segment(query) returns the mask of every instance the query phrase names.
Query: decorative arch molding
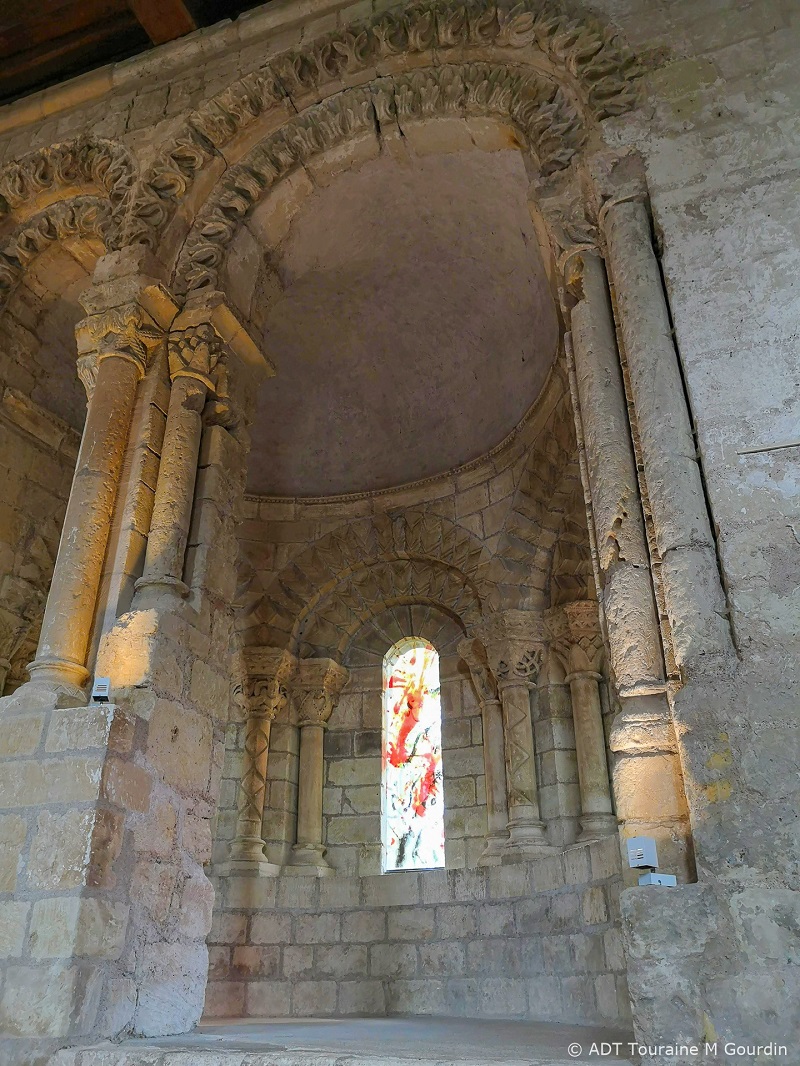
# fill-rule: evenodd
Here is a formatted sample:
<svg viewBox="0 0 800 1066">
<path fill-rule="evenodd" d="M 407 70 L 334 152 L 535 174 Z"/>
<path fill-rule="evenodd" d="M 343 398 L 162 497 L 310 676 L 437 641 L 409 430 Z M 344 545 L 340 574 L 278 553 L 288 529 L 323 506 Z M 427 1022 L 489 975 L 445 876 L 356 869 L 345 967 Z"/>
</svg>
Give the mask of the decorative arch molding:
<svg viewBox="0 0 800 1066">
<path fill-rule="evenodd" d="M 148 227 L 134 238 L 153 244 L 157 233 L 163 233 L 203 171 L 233 169 L 249 146 L 259 139 L 258 123 L 267 135 L 293 117 L 337 94 L 425 67 L 436 69 L 457 66 L 516 67 L 518 79 L 528 73 L 534 82 L 548 84 L 547 100 L 539 105 L 551 108 L 556 97 L 564 113 L 550 115 L 553 128 L 568 115 L 579 128 L 631 109 L 636 103 L 636 82 L 644 70 L 617 32 L 590 15 L 570 16 L 549 0 L 524 0 L 512 6 L 476 0 L 468 4 L 427 2 L 359 21 L 317 39 L 304 48 L 284 53 L 236 81 L 196 111 L 152 165 L 138 188 L 135 221 Z M 294 146 L 288 139 L 282 149 L 291 152 Z M 377 108 L 373 104 L 371 120 L 375 121 Z M 246 191 L 247 175 L 241 175 Z M 169 246 L 176 247 L 174 234 Z"/>
<path fill-rule="evenodd" d="M 83 196 L 68 200 L 57 201 L 38 214 L 22 222 L 0 248 L 0 314 L 4 310 L 12 294 L 22 279 L 29 264 L 52 244 L 76 238 L 99 242 L 104 249 L 109 247 L 109 240 L 112 227 L 112 213 L 108 202 L 94 196 Z"/>
<path fill-rule="evenodd" d="M 369 582 L 368 574 L 372 567 L 400 567 L 410 562 L 437 572 L 436 582 L 432 573 L 418 586 L 414 585 L 414 595 L 426 588 L 428 596 L 438 580 L 445 588 L 448 573 L 457 574 L 461 586 L 469 586 L 478 605 L 483 601 L 484 574 L 488 563 L 486 551 L 480 540 L 448 519 L 426 512 L 412 510 L 401 514 L 384 514 L 343 524 L 307 547 L 273 579 L 259 603 L 250 608 L 250 620 L 259 622 L 242 633 L 246 642 L 265 643 L 288 647 L 295 653 L 314 615 L 323 609 L 328 600 L 351 583 L 355 594 L 362 581 Z M 382 597 L 405 594 L 398 571 L 395 581 L 386 587 Z M 357 595 L 379 603 L 382 594 L 369 592 L 364 587 Z M 352 617 L 348 608 L 346 618 Z"/>
<path fill-rule="evenodd" d="M 102 139 L 86 137 L 45 147 L 11 163 L 0 171 L 0 228 L 9 220 L 23 221 L 54 202 L 92 193 L 108 201 L 111 214 L 110 243 L 113 248 L 125 245 L 124 221 L 131 208 L 137 175 L 137 166 L 129 150 L 122 144 Z"/>
<path fill-rule="evenodd" d="M 445 613 L 465 631 L 480 621 L 483 613 L 482 601 L 476 588 L 463 572 L 437 561 L 417 559 L 390 559 L 374 562 L 352 575 L 334 590 L 307 616 L 299 618 L 291 638 L 314 650 L 313 655 L 327 654 L 341 661 L 347 653 L 351 642 L 366 623 L 391 607 L 400 606 L 432 606 Z"/>
<path fill-rule="evenodd" d="M 380 141 L 389 127 L 401 130 L 410 122 L 436 118 L 488 117 L 503 120 L 513 128 L 512 142 L 532 153 L 543 176 L 567 167 L 585 142 L 587 133 L 577 109 L 559 83 L 530 69 L 481 63 L 418 69 L 411 73 L 384 76 L 356 89 L 348 89 L 309 108 L 264 138 L 238 165 L 230 167 L 198 214 L 177 262 L 173 288 L 181 295 L 201 289 L 218 287 L 220 271 L 228 249 L 249 213 L 282 181 L 317 156 L 368 133 Z"/>
<path fill-rule="evenodd" d="M 421 604 L 415 601 L 409 604 L 402 602 L 390 602 L 384 610 L 367 618 L 356 632 L 350 635 L 348 642 L 341 652 L 341 661 L 346 667 L 365 666 L 378 667 L 383 662 L 387 649 L 399 639 L 417 636 L 428 641 L 437 649 L 441 657 L 458 655 L 458 645 L 464 638 L 465 627 L 461 618 L 453 615 L 447 608 L 435 603 Z"/>
</svg>

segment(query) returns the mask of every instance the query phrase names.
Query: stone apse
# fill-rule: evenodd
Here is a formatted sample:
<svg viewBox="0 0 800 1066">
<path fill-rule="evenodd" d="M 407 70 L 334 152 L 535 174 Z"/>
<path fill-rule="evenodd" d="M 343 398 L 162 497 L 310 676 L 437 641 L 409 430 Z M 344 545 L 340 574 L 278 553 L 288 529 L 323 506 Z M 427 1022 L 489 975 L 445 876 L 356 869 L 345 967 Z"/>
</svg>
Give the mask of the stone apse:
<svg viewBox="0 0 800 1066">
<path fill-rule="evenodd" d="M 789 476 L 763 445 L 767 415 L 796 366 L 782 347 L 741 384 L 742 351 L 770 343 L 769 322 L 738 314 L 740 246 L 774 272 L 753 231 L 770 204 L 748 202 L 749 219 L 716 219 L 695 186 L 712 165 L 684 125 L 709 121 L 709 42 L 701 25 L 678 58 L 642 3 L 573 13 L 528 0 L 516 7 L 440 5 L 267 10 L 122 67 L 111 86 L 76 81 L 33 107 L 0 113 L 0 336 L 4 491 L 0 535 L 1 772 L 0 1016 L 11 1061 L 43 1061 L 58 1048 L 117 1036 L 186 1033 L 202 1017 L 437 1014 L 630 1024 L 645 1042 L 784 1038 L 797 1029 L 796 758 L 791 647 L 796 638 L 797 535 L 786 515 Z M 444 868 L 382 872 L 383 659 L 393 646 L 413 636 L 439 653 L 442 771 L 433 792 L 444 805 Z M 676 889 L 636 888 L 619 843 L 641 833 L 657 838 L 662 867 L 679 875 Z M 715 181 L 732 196 L 742 178 L 720 141 Z M 111 678 L 110 702 L 90 699 L 93 677 Z"/>
</svg>

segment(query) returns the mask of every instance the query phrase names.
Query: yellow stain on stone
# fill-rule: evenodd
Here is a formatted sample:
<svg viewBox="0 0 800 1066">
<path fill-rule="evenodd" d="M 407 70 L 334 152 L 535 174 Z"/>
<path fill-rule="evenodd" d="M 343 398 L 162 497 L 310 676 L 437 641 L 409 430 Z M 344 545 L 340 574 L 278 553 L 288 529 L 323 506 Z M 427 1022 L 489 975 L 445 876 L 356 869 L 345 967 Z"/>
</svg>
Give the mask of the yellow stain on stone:
<svg viewBox="0 0 800 1066">
<path fill-rule="evenodd" d="M 701 1041 L 707 1045 L 716 1043 L 718 1040 L 717 1032 L 713 1023 L 707 1014 L 708 1013 L 703 1012 L 703 1027 Z"/>
<path fill-rule="evenodd" d="M 713 783 L 705 787 L 704 791 L 709 802 L 714 803 L 722 802 L 728 799 L 732 792 L 732 786 L 730 781 L 725 780 Z"/>
<path fill-rule="evenodd" d="M 706 768 L 713 770 L 722 770 L 730 767 L 733 761 L 733 756 L 731 751 L 729 749 L 714 754 L 706 761 Z"/>
</svg>

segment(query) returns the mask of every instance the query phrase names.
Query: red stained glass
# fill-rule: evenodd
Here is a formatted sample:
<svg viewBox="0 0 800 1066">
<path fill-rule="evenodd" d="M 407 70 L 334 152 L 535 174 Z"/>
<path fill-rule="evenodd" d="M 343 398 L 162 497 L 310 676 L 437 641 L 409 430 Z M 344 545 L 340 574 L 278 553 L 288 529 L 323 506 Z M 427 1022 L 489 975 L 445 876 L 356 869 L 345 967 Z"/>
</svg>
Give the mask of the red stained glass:
<svg viewBox="0 0 800 1066">
<path fill-rule="evenodd" d="M 439 656 L 432 644 L 414 637 L 399 641 L 387 654 L 384 660 L 383 709 L 383 781 L 382 806 L 383 870 L 444 867 L 444 814 L 442 780 L 441 725 Z"/>
</svg>

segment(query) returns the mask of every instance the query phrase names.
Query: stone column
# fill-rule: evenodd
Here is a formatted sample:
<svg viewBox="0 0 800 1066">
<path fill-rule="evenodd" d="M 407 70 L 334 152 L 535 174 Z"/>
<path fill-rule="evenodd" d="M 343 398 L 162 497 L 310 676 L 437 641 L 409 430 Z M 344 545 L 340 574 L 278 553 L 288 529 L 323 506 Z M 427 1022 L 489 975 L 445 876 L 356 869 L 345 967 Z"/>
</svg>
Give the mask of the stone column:
<svg viewBox="0 0 800 1066">
<path fill-rule="evenodd" d="M 694 437 L 659 264 L 655 254 L 647 209 L 642 202 L 611 203 L 603 212 L 602 220 L 634 407 L 642 458 L 659 554 L 664 592 L 678 666 L 683 670 L 716 655 L 726 657 L 732 653 L 731 635 Z"/>
<path fill-rule="evenodd" d="M 144 590 L 151 589 L 157 593 L 166 591 L 183 597 L 189 592 L 182 578 L 194 495 L 202 430 L 202 416 L 207 397 L 215 393 L 214 373 L 222 353 L 222 341 L 209 321 L 181 328 L 180 317 L 169 337 L 169 366 L 172 385 L 153 511 L 148 538 L 143 575 L 136 583 L 137 605 L 141 605 Z"/>
<path fill-rule="evenodd" d="M 569 684 L 574 724 L 581 810 L 579 842 L 616 832 L 617 820 L 613 812 L 606 755 L 606 745 L 599 685 L 602 681 L 603 644 L 599 627 L 598 604 L 592 601 L 578 601 L 562 607 L 567 629 L 554 646 L 566 670 L 565 680 Z"/>
<path fill-rule="evenodd" d="M 86 420 L 36 658 L 29 668 L 32 689 L 40 688 L 55 694 L 61 705 L 85 703 L 84 687 L 89 678 L 86 659 L 107 542 L 139 382 L 145 373 L 153 347 L 163 339 L 163 332 L 138 304 L 131 303 L 111 308 L 84 320 L 77 328 L 81 377 L 87 387 L 88 403 Z"/>
<path fill-rule="evenodd" d="M 283 869 L 283 873 L 300 875 L 327 876 L 334 872 L 324 857 L 322 808 L 324 776 L 323 737 L 327 723 L 349 678 L 349 672 L 331 659 L 300 660 L 293 688 L 293 694 L 300 732 L 297 832 L 297 840 L 293 848 L 290 864 Z"/>
<path fill-rule="evenodd" d="M 268 861 L 265 854 L 262 827 L 267 785 L 267 770 L 271 724 L 288 699 L 287 684 L 295 668 L 296 661 L 290 653 L 276 649 L 252 649 L 258 656 L 257 664 L 253 662 L 253 656 L 246 656 L 251 671 L 255 665 L 258 675 L 249 674 L 246 690 L 248 709 L 244 746 L 242 772 L 238 796 L 238 812 L 236 838 L 231 842 L 230 861 L 226 864 L 225 873 L 250 874 L 257 876 L 274 876 L 281 872 L 281 867 Z"/>
<path fill-rule="evenodd" d="M 615 756 L 613 764 L 614 795 L 623 838 L 641 834 L 657 837 L 663 864 L 691 879 L 693 872 L 688 816 L 676 739 L 668 699 L 662 644 L 627 406 L 610 299 L 603 263 L 596 254 L 583 250 L 569 261 L 566 281 L 578 301 L 570 312 L 572 351 L 577 399 L 576 417 L 581 423 L 594 525 L 601 598 L 609 645 L 611 672 L 621 708 L 614 721 L 610 744 Z"/>
<path fill-rule="evenodd" d="M 487 813 L 487 825 L 486 846 L 478 861 L 479 865 L 499 865 L 508 842 L 508 813 L 504 751 L 504 740 L 502 707 L 481 641 L 468 639 L 461 642 L 458 647 L 459 653 L 466 663 L 480 704 L 483 730 L 483 744 Z"/>
<path fill-rule="evenodd" d="M 488 617 L 479 628 L 479 636 L 486 650 L 487 660 L 497 683 L 502 707 L 506 769 L 509 839 L 504 859 L 536 855 L 549 848 L 544 824 L 540 816 L 534 742 L 529 692 L 535 687 L 544 656 L 545 641 L 542 621 L 525 612 L 509 610 Z"/>
</svg>

